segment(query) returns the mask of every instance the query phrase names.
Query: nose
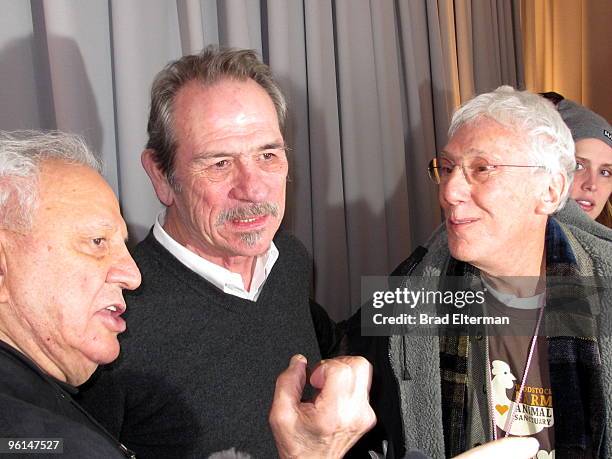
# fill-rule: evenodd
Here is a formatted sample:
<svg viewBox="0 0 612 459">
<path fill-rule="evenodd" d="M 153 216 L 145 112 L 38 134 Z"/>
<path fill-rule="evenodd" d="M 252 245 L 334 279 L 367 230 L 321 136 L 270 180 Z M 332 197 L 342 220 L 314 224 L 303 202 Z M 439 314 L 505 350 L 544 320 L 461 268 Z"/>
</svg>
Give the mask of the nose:
<svg viewBox="0 0 612 459">
<path fill-rule="evenodd" d="M 467 180 L 461 166 L 455 167 L 455 168 L 446 181 L 442 182 L 439 187 L 439 197 L 440 203 L 444 208 L 444 205 L 454 206 L 468 200 L 471 192 L 470 185 Z"/>
<path fill-rule="evenodd" d="M 268 186 L 265 175 L 256 164 L 243 164 L 237 168 L 236 174 L 230 196 L 231 198 L 242 201 L 255 202 L 261 202 L 266 200 L 268 193 Z"/>
<path fill-rule="evenodd" d="M 596 171 L 587 171 L 584 175 L 584 179 L 581 185 L 582 189 L 593 192 L 597 190 L 597 175 Z"/>
<path fill-rule="evenodd" d="M 141 284 L 141 274 L 135 262 L 124 245 L 123 249 L 118 255 L 115 262 L 111 267 L 107 276 L 107 282 L 121 285 L 122 289 L 134 290 Z"/>
</svg>

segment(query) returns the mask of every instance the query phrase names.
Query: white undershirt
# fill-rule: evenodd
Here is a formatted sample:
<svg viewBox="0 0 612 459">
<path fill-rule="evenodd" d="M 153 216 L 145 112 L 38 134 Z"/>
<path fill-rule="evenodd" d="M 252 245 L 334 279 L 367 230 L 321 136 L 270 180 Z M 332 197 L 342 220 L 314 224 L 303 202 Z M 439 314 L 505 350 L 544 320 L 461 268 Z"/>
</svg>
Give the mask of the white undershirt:
<svg viewBox="0 0 612 459">
<path fill-rule="evenodd" d="M 483 275 L 481 279 L 485 288 L 487 289 L 489 293 L 501 303 L 509 307 L 525 310 L 536 309 L 543 307 L 546 300 L 545 292 L 529 297 L 518 297 L 512 294 L 501 292 L 495 289 L 491 284 L 487 282 Z"/>
<path fill-rule="evenodd" d="M 153 234 L 157 241 L 189 269 L 210 282 L 225 293 L 252 301 L 256 301 L 267 278 L 279 256 L 278 250 L 272 240 L 268 250 L 263 254 L 257 257 L 252 279 L 250 291 L 245 290 L 241 275 L 209 261 L 200 256 L 182 245 L 175 240 L 164 230 L 162 221 L 165 221 L 165 212 L 163 209 L 157 216 L 153 229 Z"/>
</svg>

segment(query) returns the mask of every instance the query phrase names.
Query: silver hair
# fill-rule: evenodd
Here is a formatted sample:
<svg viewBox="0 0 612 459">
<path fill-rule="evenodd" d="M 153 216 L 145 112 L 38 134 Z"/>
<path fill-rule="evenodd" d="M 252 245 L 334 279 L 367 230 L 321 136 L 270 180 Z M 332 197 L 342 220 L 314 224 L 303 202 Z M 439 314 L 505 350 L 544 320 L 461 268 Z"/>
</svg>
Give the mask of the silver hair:
<svg viewBox="0 0 612 459">
<path fill-rule="evenodd" d="M 526 151 L 537 164 L 545 166 L 549 173 L 562 173 L 566 179 L 557 210 L 561 209 L 567 200 L 571 187 L 576 166 L 575 157 L 575 148 L 571 133 L 552 103 L 539 95 L 526 91 L 519 91 L 509 86 L 500 86 L 494 91 L 480 95 L 469 101 L 459 108 L 453 116 L 448 133 L 449 139 L 463 126 L 483 117 L 491 119 L 524 135 L 527 140 Z"/>
<path fill-rule="evenodd" d="M 26 231 L 31 227 L 32 217 L 38 197 L 38 177 L 41 165 L 44 161 L 54 159 L 63 161 L 67 163 L 84 165 L 102 173 L 102 163 L 91 151 L 83 139 L 78 135 L 54 131 L 20 130 L 22 131 L 0 131 L 0 228 L 22 231 Z"/>
</svg>

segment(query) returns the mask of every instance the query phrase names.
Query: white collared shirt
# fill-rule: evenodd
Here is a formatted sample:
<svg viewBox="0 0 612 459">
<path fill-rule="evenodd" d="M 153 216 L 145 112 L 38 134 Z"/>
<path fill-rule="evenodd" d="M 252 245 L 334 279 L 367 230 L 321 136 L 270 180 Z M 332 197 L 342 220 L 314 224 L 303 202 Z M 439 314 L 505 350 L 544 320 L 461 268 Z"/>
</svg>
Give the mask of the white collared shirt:
<svg viewBox="0 0 612 459">
<path fill-rule="evenodd" d="M 264 284 L 280 254 L 273 241 L 266 252 L 256 258 L 256 263 L 252 278 L 250 292 L 245 289 L 241 275 L 230 271 L 225 268 L 207 260 L 177 242 L 165 231 L 161 222 L 165 220 L 165 212 L 163 209 L 157 216 L 153 229 L 153 234 L 157 241 L 189 269 L 193 271 L 214 285 L 225 293 L 253 301 L 257 300 Z"/>
</svg>

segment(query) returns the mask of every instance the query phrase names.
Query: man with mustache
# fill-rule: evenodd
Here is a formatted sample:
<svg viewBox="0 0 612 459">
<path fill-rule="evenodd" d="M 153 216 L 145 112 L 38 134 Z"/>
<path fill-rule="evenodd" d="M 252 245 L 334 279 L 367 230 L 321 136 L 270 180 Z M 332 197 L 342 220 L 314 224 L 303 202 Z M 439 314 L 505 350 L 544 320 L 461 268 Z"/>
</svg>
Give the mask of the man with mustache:
<svg viewBox="0 0 612 459">
<path fill-rule="evenodd" d="M 309 302 L 309 264 L 306 249 L 293 237 L 278 231 L 284 212 L 288 164 L 283 134 L 286 112 L 285 99 L 266 65 L 261 63 L 253 51 L 206 49 L 199 55 L 184 56 L 161 71 L 153 82 L 147 146 L 142 155 L 142 163 L 164 208 L 147 237 L 136 248 L 133 255 L 143 275 L 142 287 L 127 298 L 130 329 L 122 338 L 122 355 L 118 362 L 101 372 L 83 396 L 83 402 L 111 432 L 117 435 L 141 457 L 200 457 L 232 447 L 256 457 L 274 457 L 276 452 L 266 416 L 272 400 L 275 380 L 293 354 L 301 353 L 311 362 L 319 362 L 320 354 L 313 316 L 325 322 L 319 329 L 330 330 L 326 313 Z"/>
<path fill-rule="evenodd" d="M 120 351 L 117 335 L 126 331 L 126 323 L 122 316 L 127 308 L 121 291 L 135 289 L 141 283 L 141 276 L 125 245 L 127 230 L 112 190 L 100 174 L 101 164 L 79 136 L 59 132 L 18 131 L 0 133 L 0 455 L 16 453 L 21 457 L 34 457 L 42 453 L 60 454 L 65 458 L 134 458 L 133 454 L 72 399 L 79 386 L 88 380 L 99 364 L 106 364 L 116 359 Z M 323 361 L 310 376 L 310 381 L 320 392 L 315 403 L 300 402 L 306 378 L 306 358 L 297 355 L 292 357 L 288 368 L 278 378 L 270 418 L 280 457 L 339 457 L 376 421 L 367 400 L 372 368 L 363 358 L 345 357 Z M 224 452 L 222 458 L 236 457 L 235 452 Z M 266 419 L 267 406 L 260 415 Z"/>
</svg>

